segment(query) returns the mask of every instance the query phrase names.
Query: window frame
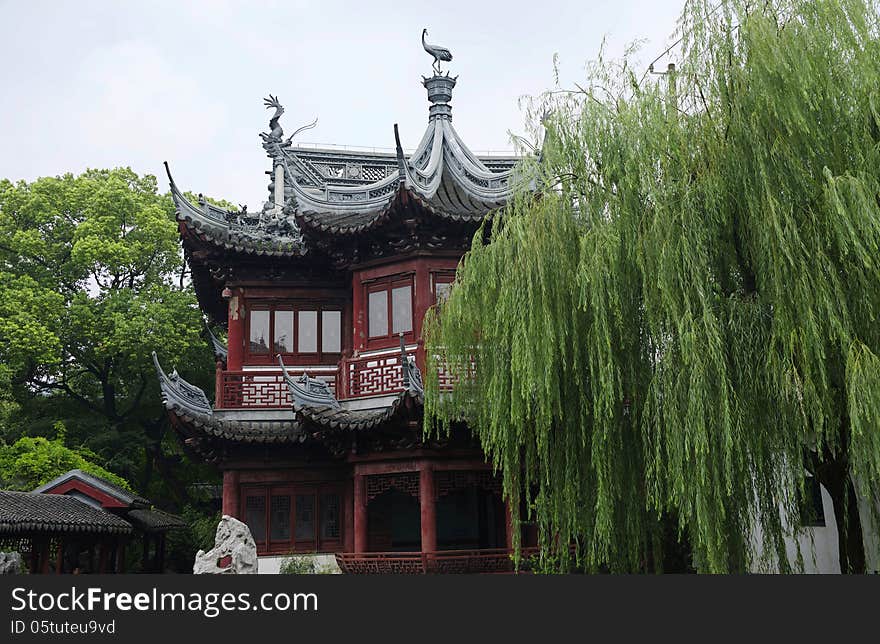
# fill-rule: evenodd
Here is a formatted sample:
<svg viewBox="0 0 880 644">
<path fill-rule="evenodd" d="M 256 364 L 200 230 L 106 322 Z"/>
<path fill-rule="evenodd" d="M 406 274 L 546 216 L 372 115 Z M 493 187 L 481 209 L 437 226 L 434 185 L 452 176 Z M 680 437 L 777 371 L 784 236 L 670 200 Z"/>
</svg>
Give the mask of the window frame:
<svg viewBox="0 0 880 644">
<path fill-rule="evenodd" d="M 319 303 L 312 301 L 284 301 L 280 302 L 260 302 L 248 303 L 245 309 L 245 364 L 275 364 L 278 353 L 275 349 L 275 320 L 277 311 L 289 311 L 293 313 L 292 341 L 294 352 L 281 352 L 282 359 L 290 365 L 305 365 L 334 364 L 338 363 L 344 350 L 344 340 L 346 336 L 344 328 L 345 314 L 343 305 L 335 303 Z M 269 341 L 270 350 L 266 353 L 255 353 L 251 351 L 251 323 L 253 311 L 269 311 Z M 317 352 L 299 352 L 299 318 L 302 311 L 316 311 L 316 332 Z M 339 312 L 339 326 L 340 352 L 325 352 L 323 348 L 323 324 L 325 311 Z"/>
<path fill-rule="evenodd" d="M 431 271 L 431 290 L 433 305 L 438 305 L 437 288 L 438 284 L 453 284 L 455 280 L 456 274 L 455 270 L 438 270 L 436 271 Z"/>
<path fill-rule="evenodd" d="M 372 280 L 363 282 L 364 296 L 364 311 L 366 322 L 366 339 L 368 348 L 382 348 L 395 345 L 400 335 L 393 331 L 394 320 L 393 299 L 393 290 L 402 287 L 410 287 L 410 330 L 404 332 L 404 339 L 413 340 L 415 332 L 416 305 L 415 286 L 415 272 L 407 272 L 382 277 Z M 370 323 L 370 294 L 384 291 L 386 295 L 387 317 L 386 333 L 381 335 L 373 335 Z"/>
<path fill-rule="evenodd" d="M 343 483 L 342 482 L 304 483 L 242 484 L 239 488 L 239 516 L 243 522 L 247 523 L 246 507 L 247 497 L 264 498 L 265 518 L 265 532 L 264 539 L 260 541 L 255 540 L 258 554 L 334 552 L 342 551 L 344 542 L 344 494 Z M 271 500 L 273 496 L 286 496 L 290 497 L 289 512 L 289 538 L 285 541 L 272 539 L 272 519 Z M 314 525 L 312 538 L 308 540 L 296 538 L 297 496 L 311 496 L 313 500 L 313 521 Z M 338 536 L 334 538 L 322 538 L 322 497 L 336 494 L 338 501 Z"/>
</svg>

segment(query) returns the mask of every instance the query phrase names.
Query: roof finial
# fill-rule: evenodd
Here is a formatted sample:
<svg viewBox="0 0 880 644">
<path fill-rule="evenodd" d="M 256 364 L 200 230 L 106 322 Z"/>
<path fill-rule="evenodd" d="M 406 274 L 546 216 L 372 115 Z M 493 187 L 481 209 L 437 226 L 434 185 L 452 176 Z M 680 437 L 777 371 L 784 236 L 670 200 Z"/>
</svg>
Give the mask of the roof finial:
<svg viewBox="0 0 880 644">
<path fill-rule="evenodd" d="M 452 55 L 449 49 L 436 45 L 432 45 L 426 42 L 425 36 L 428 32 L 427 28 L 424 28 L 422 34 L 422 45 L 426 52 L 434 58 L 434 62 L 432 66 L 437 77 L 441 74 L 440 65 L 440 61 L 448 62 L 452 60 Z"/>
<path fill-rule="evenodd" d="M 279 122 L 280 117 L 284 113 L 284 109 L 277 96 L 269 94 L 268 98 L 264 98 L 263 101 L 267 109 L 276 109 L 269 123 L 270 129 L 270 133 L 261 133 L 260 135 L 266 142 L 273 141 L 280 141 L 283 135 L 283 130 Z"/>
<path fill-rule="evenodd" d="M 405 165 L 406 162 L 402 146 L 400 140 L 398 128 L 398 124 L 394 123 L 394 132 L 396 149 L 396 153 L 398 165 L 398 174 L 401 182 L 405 181 L 406 172 Z"/>
<path fill-rule="evenodd" d="M 404 390 L 409 392 L 418 396 L 424 395 L 424 387 L 421 374 L 413 356 L 412 360 L 407 353 L 404 333 L 400 331 L 399 336 L 400 341 L 402 382 Z"/>
<path fill-rule="evenodd" d="M 302 126 L 295 131 L 285 142 L 288 146 L 294 137 L 298 134 L 302 132 L 316 127 L 318 122 L 317 116 L 312 122 Z"/>
</svg>

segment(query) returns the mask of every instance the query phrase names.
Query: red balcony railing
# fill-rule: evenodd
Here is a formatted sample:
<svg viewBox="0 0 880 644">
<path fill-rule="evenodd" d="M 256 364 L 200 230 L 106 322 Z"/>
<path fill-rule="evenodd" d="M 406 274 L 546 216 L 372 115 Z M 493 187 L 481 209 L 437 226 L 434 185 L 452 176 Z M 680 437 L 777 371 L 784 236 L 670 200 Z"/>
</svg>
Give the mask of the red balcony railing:
<svg viewBox="0 0 880 644">
<path fill-rule="evenodd" d="M 356 574 L 416 574 L 439 573 L 443 574 L 480 573 L 511 573 L 516 572 L 511 556 L 513 551 L 507 549 L 488 549 L 484 550 L 457 550 L 426 552 L 390 552 L 340 553 L 336 554 L 336 560 L 343 573 Z M 520 571 L 526 571 L 529 557 L 537 552 L 537 548 L 522 548 L 521 553 L 521 560 L 525 565 L 521 565 Z"/>
<path fill-rule="evenodd" d="M 373 396 L 397 394 L 404 389 L 401 365 L 401 356 L 399 352 L 389 352 L 381 355 L 359 356 L 341 360 L 333 373 L 329 372 L 332 367 L 326 366 L 307 369 L 310 376 L 326 380 L 334 394 L 340 400 Z M 239 409 L 248 408 L 279 409 L 292 407 L 292 400 L 280 371 L 231 371 L 218 368 L 216 376 L 216 409 Z M 415 356 L 419 369 L 424 370 L 424 361 L 421 348 L 409 352 L 407 356 Z M 440 377 L 441 388 L 452 387 L 453 381 L 446 372 L 441 370 Z M 300 376 L 304 371 L 288 367 L 288 372 L 293 376 Z"/>
<path fill-rule="evenodd" d="M 292 399 L 281 372 L 257 371 L 234 371 L 218 370 L 216 388 L 217 409 L 239 409 L 246 408 L 279 409 L 292 407 Z M 310 372 L 311 376 L 327 380 L 331 390 L 336 392 L 336 375 Z M 302 371 L 288 370 L 292 376 L 301 375 Z"/>
<path fill-rule="evenodd" d="M 400 352 L 385 355 L 350 358 L 341 362 L 340 373 L 344 380 L 341 388 L 343 398 L 354 398 L 378 395 L 394 394 L 403 390 L 403 383 Z M 416 354 L 410 352 L 407 356 Z"/>
</svg>

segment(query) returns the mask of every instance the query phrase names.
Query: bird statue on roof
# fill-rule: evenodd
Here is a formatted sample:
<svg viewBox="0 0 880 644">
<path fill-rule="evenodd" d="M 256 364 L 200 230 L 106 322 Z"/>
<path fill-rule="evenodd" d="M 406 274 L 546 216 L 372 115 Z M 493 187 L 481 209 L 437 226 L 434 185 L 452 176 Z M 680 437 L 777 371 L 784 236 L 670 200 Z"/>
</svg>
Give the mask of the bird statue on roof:
<svg viewBox="0 0 880 644">
<path fill-rule="evenodd" d="M 452 55 L 449 49 L 439 46 L 430 44 L 426 42 L 425 37 L 429 31 L 425 28 L 422 34 L 422 45 L 426 52 L 434 58 L 434 62 L 432 66 L 436 74 L 440 75 L 440 61 L 448 62 L 452 60 Z"/>
</svg>

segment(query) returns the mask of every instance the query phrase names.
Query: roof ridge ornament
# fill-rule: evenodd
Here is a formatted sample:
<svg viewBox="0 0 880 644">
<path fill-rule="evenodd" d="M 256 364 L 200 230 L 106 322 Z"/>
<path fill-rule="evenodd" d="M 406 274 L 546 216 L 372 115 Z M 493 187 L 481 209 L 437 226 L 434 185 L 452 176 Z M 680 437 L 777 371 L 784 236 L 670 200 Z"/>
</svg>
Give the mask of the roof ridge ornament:
<svg viewBox="0 0 880 644">
<path fill-rule="evenodd" d="M 399 335 L 400 342 L 402 381 L 404 390 L 416 395 L 424 395 L 424 388 L 421 373 L 415 362 L 415 358 L 408 355 L 406 350 L 404 334 L 402 331 Z"/>
<path fill-rule="evenodd" d="M 151 356 L 159 378 L 161 395 L 166 408 L 169 409 L 174 406 L 187 410 L 196 415 L 210 416 L 214 413 L 211 404 L 203 390 L 188 382 L 179 375 L 175 367 L 169 376 L 160 365 L 156 352 L 152 351 Z"/>
<path fill-rule="evenodd" d="M 434 62 L 432 66 L 436 76 L 441 75 L 440 62 L 443 61 L 447 62 L 452 61 L 452 55 L 449 49 L 438 45 L 432 45 L 426 42 L 425 37 L 429 31 L 424 27 L 421 38 L 423 47 L 426 52 L 434 58 Z"/>
<path fill-rule="evenodd" d="M 228 357 L 228 346 L 219 340 L 213 332 L 207 320 L 203 318 L 203 322 L 216 359 L 225 363 Z"/>
<path fill-rule="evenodd" d="M 400 183 L 405 183 L 406 179 L 406 160 L 399 136 L 398 124 L 394 123 L 394 131 L 396 150 L 396 155 L 398 166 L 398 175 Z"/>
<path fill-rule="evenodd" d="M 278 361 L 284 378 L 294 403 L 294 409 L 305 406 L 327 406 L 332 408 L 339 409 L 340 405 L 331 391 L 327 382 L 318 378 L 311 378 L 305 370 L 299 378 L 293 377 L 287 370 L 281 355 L 277 354 Z"/>
<path fill-rule="evenodd" d="M 270 94 L 262 100 L 267 109 L 275 108 L 275 112 L 270 119 L 269 123 L 270 129 L 270 133 L 259 133 L 266 144 L 276 143 L 283 147 L 289 147 L 294 137 L 302 132 L 316 127 L 318 123 L 317 117 L 311 122 L 304 125 L 295 130 L 286 140 L 283 140 L 283 129 L 280 124 L 280 117 L 284 114 L 285 110 L 278 97 Z"/>
<path fill-rule="evenodd" d="M 283 134 L 283 129 L 278 121 L 285 111 L 277 96 L 270 95 L 263 99 L 264 104 L 267 109 L 275 108 L 275 112 L 269 120 L 270 133 L 260 133 L 260 135 L 266 142 L 275 141 L 281 141 Z"/>
<path fill-rule="evenodd" d="M 448 120 L 452 119 L 450 102 L 452 97 L 452 90 L 455 85 L 458 76 L 450 77 L 448 70 L 444 75 L 440 68 L 440 61 L 452 61 L 452 55 L 448 48 L 430 44 L 425 41 L 425 36 L 429 31 L 423 28 L 422 37 L 422 45 L 426 52 L 434 58 L 433 70 L 435 74 L 429 78 L 422 76 L 423 86 L 428 90 L 428 99 L 431 104 L 429 111 L 429 122 L 439 118 Z"/>
</svg>

